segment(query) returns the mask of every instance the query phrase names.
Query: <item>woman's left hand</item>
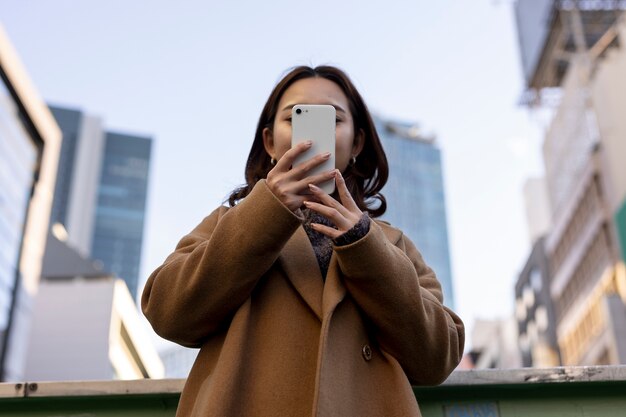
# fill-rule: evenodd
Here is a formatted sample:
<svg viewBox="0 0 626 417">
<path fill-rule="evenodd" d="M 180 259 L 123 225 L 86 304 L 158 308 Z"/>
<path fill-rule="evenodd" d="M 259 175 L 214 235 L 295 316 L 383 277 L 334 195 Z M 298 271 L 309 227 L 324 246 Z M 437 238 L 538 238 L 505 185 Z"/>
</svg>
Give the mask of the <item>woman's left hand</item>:
<svg viewBox="0 0 626 417">
<path fill-rule="evenodd" d="M 339 198 L 339 201 L 324 192 L 318 187 L 312 184 L 308 184 L 310 189 L 317 201 L 304 201 L 306 207 L 324 216 L 334 223 L 335 228 L 312 222 L 311 227 L 315 230 L 333 239 L 335 239 L 354 227 L 361 218 L 363 213 L 354 201 L 348 190 L 344 179 L 339 170 L 335 171 L 335 183 Z"/>
</svg>

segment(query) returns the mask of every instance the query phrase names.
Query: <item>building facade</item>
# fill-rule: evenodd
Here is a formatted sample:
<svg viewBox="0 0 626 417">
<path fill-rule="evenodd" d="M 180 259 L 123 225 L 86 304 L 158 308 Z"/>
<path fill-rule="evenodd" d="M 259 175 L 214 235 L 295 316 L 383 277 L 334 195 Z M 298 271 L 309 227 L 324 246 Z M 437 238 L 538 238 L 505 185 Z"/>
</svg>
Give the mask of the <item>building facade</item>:
<svg viewBox="0 0 626 417">
<path fill-rule="evenodd" d="M 445 197 L 440 149 L 436 145 L 434 138 L 428 138 L 419 133 L 416 126 L 375 117 L 376 127 L 386 153 L 389 165 L 389 179 L 382 192 L 385 196 L 388 204 L 386 213 L 382 218 L 401 230 L 414 242 L 426 261 L 436 273 L 443 287 L 444 303 L 453 308 L 455 303 L 451 272 Z"/>
<path fill-rule="evenodd" d="M 83 255 L 102 262 L 105 270 L 114 274 L 125 281 L 134 299 L 136 299 L 143 242 L 143 235 L 152 140 L 148 137 L 104 131 L 100 119 L 77 110 L 51 106 L 52 111 L 66 139 L 62 151 L 62 163 L 57 181 L 52 221 L 62 223 L 68 232 L 68 244 Z"/>
<path fill-rule="evenodd" d="M 521 365 L 521 358 L 520 353 L 517 347 L 517 324 L 515 318 L 511 316 L 505 319 L 493 320 L 484 320 L 480 319 L 476 320 L 471 331 L 472 348 L 469 353 L 472 363 L 472 367 L 476 369 L 511 368 L 519 368 Z"/>
<path fill-rule="evenodd" d="M 27 73 L 0 25 L 0 277 L 0 381 L 22 380 L 25 361 L 25 350 L 28 345 L 28 335 L 32 320 L 32 305 L 38 288 L 50 214 L 61 141 L 61 133 L 52 116 L 29 79 Z"/>
<path fill-rule="evenodd" d="M 515 285 L 515 316 L 517 321 L 518 339 L 521 355 L 521 366 L 526 367 L 546 367 L 559 366 L 561 362 L 556 333 L 556 322 L 553 303 L 550 294 L 550 272 L 548 260 L 545 250 L 545 236 L 535 241 L 530 255 Z"/>
<path fill-rule="evenodd" d="M 150 158 L 152 142 L 150 138 L 124 134 L 107 132 L 97 202 L 91 254 L 92 258 L 102 261 L 107 270 L 124 279 L 134 299 L 137 297 L 140 261 L 142 252 Z"/>
<path fill-rule="evenodd" d="M 83 256 L 90 256 L 93 237 L 98 188 L 100 183 L 102 159 L 105 135 L 100 118 L 86 114 L 79 110 L 53 106 L 49 106 L 51 111 L 62 130 L 64 137 L 57 176 L 51 223 L 61 223 L 68 232 L 67 242 L 71 246 Z"/>
<path fill-rule="evenodd" d="M 626 99 L 626 52 L 623 46 L 626 39 L 626 27 L 622 12 L 625 2 L 583 1 L 549 1 L 539 14 L 528 13 L 536 2 L 519 0 L 516 6 L 522 51 L 526 51 L 525 64 L 527 86 L 535 100 L 532 104 L 541 105 L 541 90 L 558 87 L 561 96 L 545 136 L 543 147 L 546 180 L 553 224 L 545 239 L 545 249 L 550 267 L 550 295 L 555 311 L 557 341 L 563 365 L 586 365 L 626 363 L 626 326 L 623 319 L 626 296 L 626 277 L 620 253 L 615 215 L 626 194 L 626 166 L 623 162 L 626 151 L 626 123 L 622 115 Z M 542 24 L 545 32 L 541 41 L 530 47 L 528 28 Z"/>
<path fill-rule="evenodd" d="M 556 335 L 556 320 L 553 302 L 550 291 L 552 280 L 549 263 L 545 245 L 546 237 L 552 228 L 552 221 L 546 182 L 545 178 L 529 178 L 524 185 L 524 197 L 528 230 L 532 248 L 526 263 L 518 277 L 515 287 L 515 317 L 517 322 L 518 340 L 521 355 L 522 367 L 548 367 L 561 365 L 560 352 Z"/>
<path fill-rule="evenodd" d="M 101 270 L 97 264 L 72 249 L 51 233 L 48 240 L 39 292 L 34 306 L 33 319 L 24 374 L 25 380 L 68 381 L 157 378 L 163 378 L 163 365 L 141 319 L 140 313 L 123 280 L 111 276 Z"/>
</svg>

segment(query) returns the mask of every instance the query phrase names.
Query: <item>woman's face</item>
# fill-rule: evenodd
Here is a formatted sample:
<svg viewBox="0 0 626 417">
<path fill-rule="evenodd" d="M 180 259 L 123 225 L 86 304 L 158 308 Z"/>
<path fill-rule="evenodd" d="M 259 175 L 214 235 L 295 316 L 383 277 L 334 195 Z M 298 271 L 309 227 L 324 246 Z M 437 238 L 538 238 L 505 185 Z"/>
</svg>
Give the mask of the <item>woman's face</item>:
<svg viewBox="0 0 626 417">
<path fill-rule="evenodd" d="M 292 133 L 291 124 L 292 107 L 297 104 L 326 104 L 334 106 L 336 110 L 336 133 L 335 160 L 336 168 L 344 172 L 351 158 L 358 155 L 363 146 L 364 135 L 361 130 L 355 135 L 352 115 L 349 109 L 348 100 L 339 86 L 332 81 L 319 77 L 312 77 L 299 80 L 293 83 L 284 93 L 278 104 L 278 109 L 272 129 L 265 128 L 263 132 L 264 145 L 267 152 L 272 158 L 279 160 L 291 146 Z"/>
</svg>

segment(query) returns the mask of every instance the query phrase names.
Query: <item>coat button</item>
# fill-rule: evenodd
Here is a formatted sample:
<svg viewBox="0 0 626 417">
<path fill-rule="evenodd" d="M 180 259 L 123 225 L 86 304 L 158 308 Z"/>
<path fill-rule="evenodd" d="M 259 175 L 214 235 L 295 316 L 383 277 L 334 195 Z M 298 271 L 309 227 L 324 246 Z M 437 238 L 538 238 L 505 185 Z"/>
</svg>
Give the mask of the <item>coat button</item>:
<svg viewBox="0 0 626 417">
<path fill-rule="evenodd" d="M 366 361 L 370 361 L 372 358 L 372 352 L 371 347 L 367 344 L 365 344 L 362 349 L 362 354 L 364 358 Z"/>
</svg>

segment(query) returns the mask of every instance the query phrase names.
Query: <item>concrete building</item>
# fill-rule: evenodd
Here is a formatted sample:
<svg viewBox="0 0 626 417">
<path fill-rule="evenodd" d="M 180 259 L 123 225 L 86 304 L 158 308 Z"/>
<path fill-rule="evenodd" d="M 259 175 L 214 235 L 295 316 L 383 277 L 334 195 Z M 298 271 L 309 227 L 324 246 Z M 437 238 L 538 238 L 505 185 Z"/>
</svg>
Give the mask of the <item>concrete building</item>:
<svg viewBox="0 0 626 417">
<path fill-rule="evenodd" d="M 514 317 L 497 320 L 476 320 L 471 334 L 472 346 L 470 353 L 474 369 L 507 368 L 519 368 L 521 365 L 521 359 L 517 344 L 517 323 Z"/>
<path fill-rule="evenodd" d="M 545 245 L 546 236 L 549 232 L 552 224 L 546 182 L 545 178 L 533 178 L 526 181 L 524 188 L 524 197 L 529 234 L 532 249 L 524 267 L 518 277 L 515 287 L 515 316 L 517 321 L 519 345 L 523 367 L 548 367 L 560 365 L 560 354 L 556 334 L 556 320 L 553 303 L 550 291 L 551 281 L 549 262 L 546 252 Z"/>
<path fill-rule="evenodd" d="M 51 209 L 61 142 L 61 133 L 47 107 L 32 84 L 16 53 L 0 25 L 0 380 L 7 381 L 22 380 L 32 312 L 33 300 L 37 292 Z"/>
<path fill-rule="evenodd" d="M 25 380 L 56 381 L 160 378 L 164 376 L 163 365 L 140 318 L 140 314 L 124 282 L 102 271 L 100 265 L 82 256 L 50 233 L 45 256 L 42 279 L 33 314 L 34 318 L 30 338 L 24 375 Z"/>
<path fill-rule="evenodd" d="M 556 334 L 556 321 L 552 299 L 550 295 L 551 276 L 547 256 L 545 250 L 545 238 L 540 238 L 534 244 L 530 255 L 515 285 L 515 315 L 517 323 L 519 347 L 521 352 L 522 366 L 527 367 L 550 367 L 560 365 L 560 354 Z"/>
<path fill-rule="evenodd" d="M 434 139 L 421 133 L 416 125 L 388 120 L 375 116 L 375 123 L 389 162 L 389 179 L 382 192 L 385 196 L 388 204 L 387 211 L 382 218 L 402 230 L 415 244 L 422 254 L 425 260 L 433 269 L 442 285 L 445 304 L 453 308 L 455 303 L 451 270 L 445 198 L 441 157 L 441 152 Z"/>
<path fill-rule="evenodd" d="M 62 130 L 64 139 L 62 145 L 51 218 L 51 223 L 61 223 L 68 233 L 67 244 L 84 256 L 90 256 L 92 246 L 96 207 L 102 167 L 102 156 L 104 151 L 105 137 L 102 122 L 99 118 L 86 114 L 78 110 L 53 106 L 49 106 L 51 111 Z"/>
<path fill-rule="evenodd" d="M 143 242 L 143 235 L 152 140 L 148 137 L 104 131 L 102 120 L 79 110 L 49 106 L 63 132 L 64 141 L 51 221 L 61 223 L 68 231 L 68 244 L 85 256 L 101 261 L 106 270 L 124 279 L 134 299 L 136 299 Z"/>
<path fill-rule="evenodd" d="M 626 124 L 622 115 L 626 99 L 626 52 L 623 46 L 626 39 L 626 25 L 622 16 L 624 2 L 588 1 L 543 1 L 540 8 L 535 1 L 519 0 L 516 5 L 522 53 L 530 105 L 541 105 L 541 91 L 548 88 L 559 88 L 560 100 L 546 134 L 543 146 L 546 180 L 551 211 L 552 226 L 545 240 L 545 250 L 549 259 L 551 279 L 550 293 L 555 309 L 558 343 L 563 365 L 585 365 L 626 363 L 623 344 L 626 340 L 626 327 L 623 319 L 626 296 L 626 277 L 620 253 L 615 215 L 626 194 L 626 165 L 623 161 L 626 150 Z M 541 36 L 533 38 L 531 28 L 542 26 Z"/>
</svg>

